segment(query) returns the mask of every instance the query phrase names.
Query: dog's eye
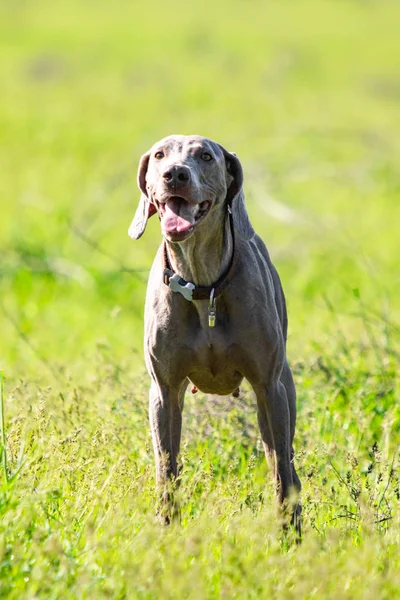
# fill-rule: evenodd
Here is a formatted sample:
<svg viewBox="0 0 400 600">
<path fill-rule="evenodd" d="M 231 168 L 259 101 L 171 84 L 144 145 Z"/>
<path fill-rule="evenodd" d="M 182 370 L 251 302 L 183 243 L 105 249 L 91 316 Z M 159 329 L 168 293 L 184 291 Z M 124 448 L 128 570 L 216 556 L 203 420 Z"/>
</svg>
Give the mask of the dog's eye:
<svg viewBox="0 0 400 600">
<path fill-rule="evenodd" d="M 164 158 L 164 152 L 162 151 L 157 151 L 154 156 L 155 156 L 156 159 L 159 160 L 163 158 Z"/>
<path fill-rule="evenodd" d="M 213 158 L 211 154 L 207 152 L 203 152 L 201 156 L 202 160 L 207 161 L 207 162 L 212 160 Z"/>
</svg>

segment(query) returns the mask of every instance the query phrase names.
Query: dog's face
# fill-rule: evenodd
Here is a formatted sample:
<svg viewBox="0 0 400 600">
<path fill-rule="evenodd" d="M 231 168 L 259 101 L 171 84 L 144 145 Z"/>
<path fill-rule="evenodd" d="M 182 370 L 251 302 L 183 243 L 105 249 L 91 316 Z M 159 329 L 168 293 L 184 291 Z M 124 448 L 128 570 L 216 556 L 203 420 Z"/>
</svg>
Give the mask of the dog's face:
<svg viewBox="0 0 400 600">
<path fill-rule="evenodd" d="M 150 153 L 146 175 L 146 195 L 155 206 L 160 218 L 163 235 L 170 241 L 181 241 L 190 236 L 199 225 L 209 217 L 212 207 L 225 198 L 228 184 L 227 178 L 228 174 L 225 165 L 225 159 L 222 151 L 215 142 L 196 136 L 189 137 L 181 136 L 172 136 L 162 140 L 154 145 Z"/>
<path fill-rule="evenodd" d="M 167 241 L 179 242 L 189 238 L 197 228 L 207 227 L 206 222 L 212 218 L 212 214 L 227 198 L 231 198 L 241 188 L 242 172 L 238 159 L 215 142 L 200 136 L 188 136 L 174 135 L 163 139 L 155 144 L 150 151 L 143 156 L 140 163 L 138 175 L 138 184 L 142 193 L 141 202 L 128 233 L 136 239 L 142 235 L 148 218 L 157 212 L 160 219 L 162 232 Z"/>
</svg>

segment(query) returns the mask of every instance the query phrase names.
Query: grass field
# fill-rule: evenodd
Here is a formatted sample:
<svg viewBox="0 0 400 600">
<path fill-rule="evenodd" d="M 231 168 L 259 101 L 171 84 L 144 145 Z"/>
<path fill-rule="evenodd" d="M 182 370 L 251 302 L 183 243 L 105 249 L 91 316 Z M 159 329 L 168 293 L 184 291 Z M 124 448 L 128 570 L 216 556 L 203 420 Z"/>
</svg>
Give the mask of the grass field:
<svg viewBox="0 0 400 600">
<path fill-rule="evenodd" d="M 2 457 L 0 500 L 0 596 L 6 598 L 167 598 L 392 599 L 400 597 L 400 406 L 399 402 L 400 312 L 399 226 L 400 78 L 399 2 L 384 0 L 306 0 L 167 2 L 4 0 L 0 3 L 0 254 L 0 366 L 5 375 L 3 394 L 6 444 Z M 142 359 L 143 305 L 148 271 L 160 240 L 159 223 L 151 221 L 144 237 L 134 244 L 126 234 L 139 197 L 136 182 L 137 161 L 154 141 L 171 133 L 197 133 L 211 137 L 237 153 L 244 165 L 246 198 L 253 224 L 266 242 L 283 282 L 289 310 L 289 356 L 298 389 L 297 464 L 303 487 L 304 541 L 298 548 L 287 543 L 279 530 L 271 480 L 259 441 L 253 394 L 244 386 L 240 399 L 187 395 L 182 452 L 184 471 L 180 492 L 181 522 L 162 529 L 155 521 L 154 467 L 147 417 L 148 379 Z"/>
</svg>

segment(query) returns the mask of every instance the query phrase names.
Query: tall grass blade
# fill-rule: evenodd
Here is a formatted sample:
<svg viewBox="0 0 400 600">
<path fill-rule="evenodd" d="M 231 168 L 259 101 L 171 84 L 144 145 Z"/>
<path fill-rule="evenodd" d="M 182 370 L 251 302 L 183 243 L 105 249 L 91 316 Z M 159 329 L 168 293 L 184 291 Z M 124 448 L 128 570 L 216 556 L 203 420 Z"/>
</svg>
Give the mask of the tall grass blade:
<svg viewBox="0 0 400 600">
<path fill-rule="evenodd" d="M 0 370 L 0 423 L 1 447 L 1 459 L 3 474 L 3 476 L 5 483 L 8 483 L 8 475 L 7 458 L 6 447 L 5 424 L 4 413 L 3 390 L 4 374 L 3 370 Z"/>
</svg>

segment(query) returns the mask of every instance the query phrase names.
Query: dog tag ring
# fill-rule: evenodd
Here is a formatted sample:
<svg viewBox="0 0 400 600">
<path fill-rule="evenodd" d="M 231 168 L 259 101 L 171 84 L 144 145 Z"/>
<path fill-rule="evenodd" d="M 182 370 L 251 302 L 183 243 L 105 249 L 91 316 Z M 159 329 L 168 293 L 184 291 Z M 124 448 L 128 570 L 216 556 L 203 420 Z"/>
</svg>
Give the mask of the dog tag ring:
<svg viewBox="0 0 400 600">
<path fill-rule="evenodd" d="M 214 296 L 215 290 L 213 287 L 210 294 L 209 306 L 208 311 L 208 321 L 209 327 L 213 327 L 215 326 L 216 318 L 216 311 L 215 300 Z"/>
</svg>

